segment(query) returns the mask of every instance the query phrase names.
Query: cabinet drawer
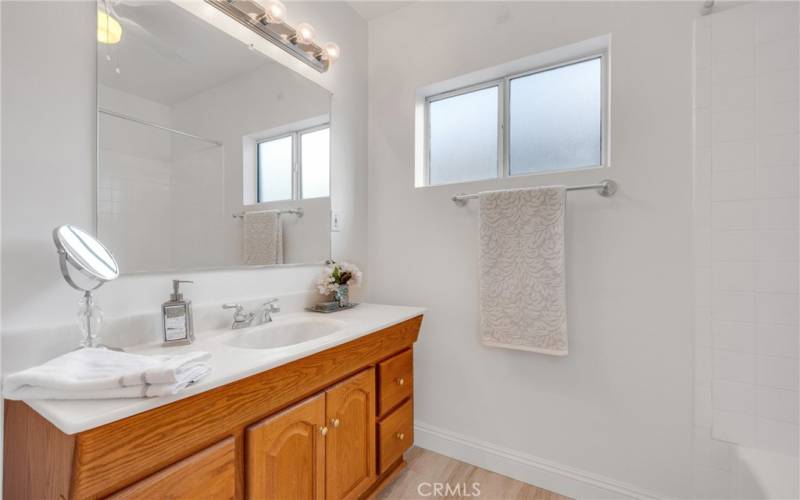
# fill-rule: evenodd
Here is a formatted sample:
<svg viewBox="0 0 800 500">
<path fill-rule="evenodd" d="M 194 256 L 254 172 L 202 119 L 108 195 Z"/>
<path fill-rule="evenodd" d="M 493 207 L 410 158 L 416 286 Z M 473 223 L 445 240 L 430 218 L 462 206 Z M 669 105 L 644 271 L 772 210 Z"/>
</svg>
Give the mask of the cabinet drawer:
<svg viewBox="0 0 800 500">
<path fill-rule="evenodd" d="M 233 499 L 235 495 L 236 468 L 235 445 L 233 436 L 186 458 L 177 463 L 118 492 L 108 498 L 116 500 L 166 498 L 178 500 L 217 499 Z"/>
<path fill-rule="evenodd" d="M 379 391 L 378 408 L 378 415 L 383 416 L 393 408 L 413 393 L 413 361 L 412 350 L 408 349 L 378 364 Z"/>
<path fill-rule="evenodd" d="M 412 401 L 408 400 L 401 406 L 386 417 L 378 424 L 379 444 L 379 473 L 383 473 L 389 467 L 413 444 L 413 410 Z"/>
</svg>

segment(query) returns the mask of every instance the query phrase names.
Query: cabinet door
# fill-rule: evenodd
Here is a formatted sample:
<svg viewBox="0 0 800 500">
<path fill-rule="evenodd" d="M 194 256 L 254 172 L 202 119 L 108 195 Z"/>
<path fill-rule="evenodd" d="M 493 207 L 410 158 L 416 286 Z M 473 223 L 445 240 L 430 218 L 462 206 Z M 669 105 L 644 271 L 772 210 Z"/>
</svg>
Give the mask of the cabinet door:
<svg viewBox="0 0 800 500">
<path fill-rule="evenodd" d="M 233 499 L 235 494 L 235 446 L 233 437 L 224 440 L 219 443 L 192 455 L 124 489 L 109 497 L 116 500 L 127 499 L 183 499 L 187 500 L 206 499 Z"/>
<path fill-rule="evenodd" d="M 247 461 L 246 480 L 246 496 L 251 499 L 313 499 L 322 500 L 324 496 L 325 454 L 324 436 L 325 428 L 325 400 L 324 393 L 304 401 L 278 414 L 265 419 L 249 427 L 246 432 Z"/>
<path fill-rule="evenodd" d="M 357 374 L 334 386 L 326 391 L 326 407 L 328 432 L 326 446 L 326 500 L 354 499 L 358 498 L 376 479 L 375 436 L 375 370 L 371 368 Z"/>
</svg>

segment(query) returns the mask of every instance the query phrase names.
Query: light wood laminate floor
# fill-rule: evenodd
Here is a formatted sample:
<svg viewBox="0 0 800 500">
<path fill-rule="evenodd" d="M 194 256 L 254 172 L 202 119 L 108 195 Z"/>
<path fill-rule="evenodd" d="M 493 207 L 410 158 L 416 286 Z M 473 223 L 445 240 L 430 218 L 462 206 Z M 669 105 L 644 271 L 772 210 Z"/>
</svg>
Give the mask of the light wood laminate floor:
<svg viewBox="0 0 800 500">
<path fill-rule="evenodd" d="M 415 446 L 406 453 L 407 466 L 387 488 L 377 498 L 381 500 L 400 500 L 425 498 L 436 499 L 505 500 L 509 499 L 520 500 L 569 500 L 567 497 L 500 475 Z M 436 483 L 441 484 L 438 491 L 434 491 Z M 475 488 L 481 493 L 477 496 Z"/>
</svg>

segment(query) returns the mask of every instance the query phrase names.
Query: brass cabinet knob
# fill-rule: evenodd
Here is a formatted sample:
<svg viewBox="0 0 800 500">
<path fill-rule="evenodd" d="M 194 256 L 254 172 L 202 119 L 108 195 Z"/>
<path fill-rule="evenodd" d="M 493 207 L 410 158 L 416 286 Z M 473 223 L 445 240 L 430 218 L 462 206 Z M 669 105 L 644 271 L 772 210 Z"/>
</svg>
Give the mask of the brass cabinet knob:
<svg viewBox="0 0 800 500">
<path fill-rule="evenodd" d="M 340 423 L 340 420 L 337 418 L 332 418 L 331 420 L 331 424 L 334 428 L 339 427 Z"/>
<path fill-rule="evenodd" d="M 320 428 L 320 432 L 322 436 L 326 436 L 328 432 L 328 428 L 327 426 L 323 426 Z"/>
<path fill-rule="evenodd" d="M 402 378 L 397 378 L 396 381 L 398 385 L 402 386 L 406 383 L 405 382 L 404 378 L 400 377 Z"/>
<path fill-rule="evenodd" d="M 396 434 L 397 439 L 402 440 L 404 440 L 405 436 L 404 433 L 400 432 Z"/>
</svg>

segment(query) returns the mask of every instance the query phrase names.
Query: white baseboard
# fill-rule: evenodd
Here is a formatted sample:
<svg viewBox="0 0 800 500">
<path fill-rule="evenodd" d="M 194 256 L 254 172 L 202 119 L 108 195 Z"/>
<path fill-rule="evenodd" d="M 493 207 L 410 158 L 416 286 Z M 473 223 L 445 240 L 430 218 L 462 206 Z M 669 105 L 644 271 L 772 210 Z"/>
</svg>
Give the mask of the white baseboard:
<svg viewBox="0 0 800 500">
<path fill-rule="evenodd" d="M 657 500 L 660 496 L 629 484 L 520 452 L 499 446 L 417 421 L 415 425 L 415 445 L 500 474 L 573 498 L 592 499 L 644 498 Z"/>
</svg>

